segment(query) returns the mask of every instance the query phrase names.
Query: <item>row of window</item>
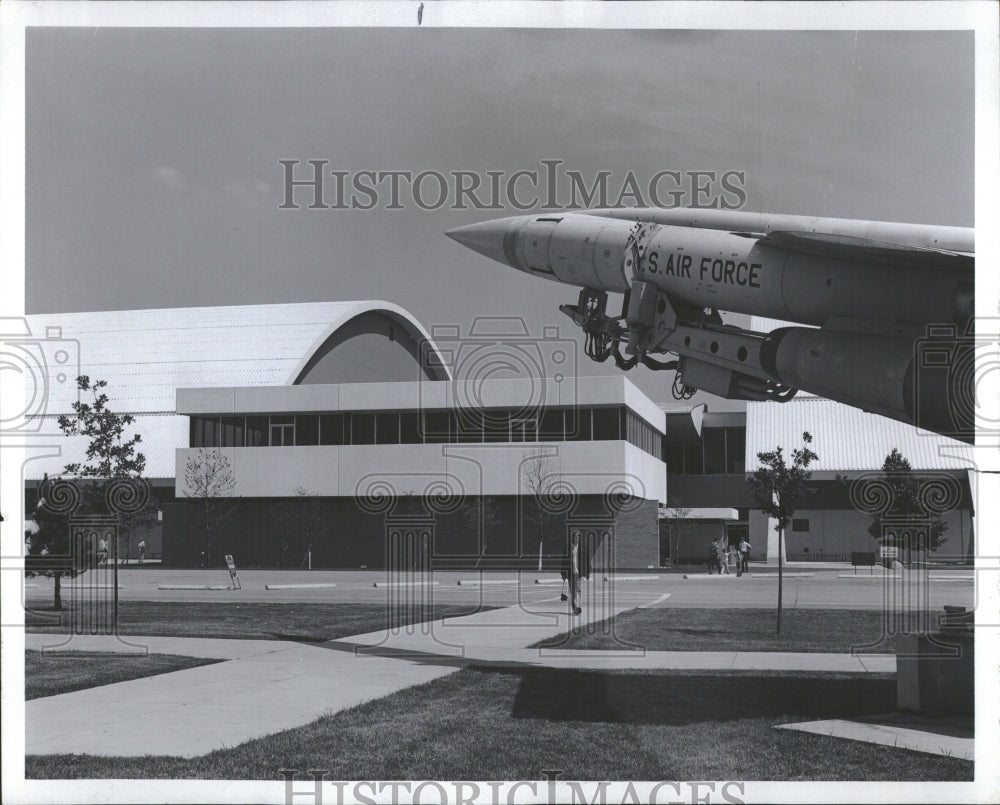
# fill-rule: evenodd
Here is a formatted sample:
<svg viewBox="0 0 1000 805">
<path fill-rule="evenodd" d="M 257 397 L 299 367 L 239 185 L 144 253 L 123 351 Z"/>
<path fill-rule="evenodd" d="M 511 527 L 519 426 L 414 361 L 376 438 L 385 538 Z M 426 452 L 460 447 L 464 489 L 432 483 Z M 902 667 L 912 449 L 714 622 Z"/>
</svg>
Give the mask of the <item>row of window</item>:
<svg viewBox="0 0 1000 805">
<path fill-rule="evenodd" d="M 745 449 L 746 427 L 729 427 L 727 428 L 707 428 L 703 430 L 701 441 L 697 443 L 668 445 L 666 450 L 668 473 L 680 475 L 725 474 L 743 474 L 745 470 Z"/>
<path fill-rule="evenodd" d="M 662 459 L 662 436 L 648 423 L 626 407 L 608 408 L 551 408 L 539 414 L 507 410 L 469 410 L 374 413 L 344 413 L 215 417 L 190 416 L 190 447 L 231 447 L 407 444 L 625 440 L 657 458 Z"/>
</svg>

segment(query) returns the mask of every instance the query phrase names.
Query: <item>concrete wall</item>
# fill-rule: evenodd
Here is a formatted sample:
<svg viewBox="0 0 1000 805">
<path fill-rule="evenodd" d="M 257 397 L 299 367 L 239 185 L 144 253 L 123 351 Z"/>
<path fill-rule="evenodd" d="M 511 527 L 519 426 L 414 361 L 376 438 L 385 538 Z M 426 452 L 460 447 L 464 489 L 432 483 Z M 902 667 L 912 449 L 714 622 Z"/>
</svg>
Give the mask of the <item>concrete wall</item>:
<svg viewBox="0 0 1000 805">
<path fill-rule="evenodd" d="M 231 448 L 214 448 L 229 460 L 235 482 L 232 497 L 291 497 L 303 489 L 313 494 L 331 497 L 351 497 L 377 491 L 398 496 L 430 494 L 445 487 L 454 495 L 514 495 L 528 493 L 527 482 L 534 461 L 541 460 L 545 474 L 579 495 L 602 494 L 624 490 L 630 495 L 651 500 L 662 500 L 666 487 L 665 464 L 625 441 L 579 442 L 448 445 L 386 445 Z M 189 497 L 184 472 L 189 460 L 198 461 L 198 448 L 177 449 L 177 497 Z M 545 458 L 535 459 L 541 450 Z"/>
<path fill-rule="evenodd" d="M 854 510 L 803 509 L 795 514 L 795 519 L 809 519 L 808 532 L 795 532 L 790 526 L 785 535 L 786 556 L 808 554 L 813 556 L 822 555 L 834 559 L 841 557 L 849 561 L 851 552 L 878 551 L 880 544 L 867 533 L 872 520 L 870 515 Z M 937 552 L 930 554 L 934 558 L 969 558 L 972 526 L 970 514 L 966 509 L 947 513 L 943 518 L 949 527 L 945 535 L 945 541 Z M 767 527 L 768 520 L 758 511 L 750 511 L 750 540 L 753 547 L 751 559 L 764 559 L 768 540 Z"/>
</svg>

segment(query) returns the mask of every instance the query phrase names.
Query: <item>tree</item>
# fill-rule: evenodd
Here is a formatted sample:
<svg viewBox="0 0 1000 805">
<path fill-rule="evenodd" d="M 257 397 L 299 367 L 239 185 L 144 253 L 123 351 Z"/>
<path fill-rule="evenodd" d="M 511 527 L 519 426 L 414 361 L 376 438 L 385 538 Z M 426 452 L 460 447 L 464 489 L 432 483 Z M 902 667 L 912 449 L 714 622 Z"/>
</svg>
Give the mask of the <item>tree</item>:
<svg viewBox="0 0 1000 805">
<path fill-rule="evenodd" d="M 664 515 L 663 519 L 667 536 L 671 561 L 674 565 L 678 564 L 679 549 L 680 541 L 689 529 L 689 522 L 693 509 L 681 505 L 675 496 L 670 496 L 669 505 L 661 509 Z"/>
<path fill-rule="evenodd" d="M 96 545 L 89 541 L 75 546 L 71 545 L 70 531 L 66 512 L 75 509 L 79 499 L 78 485 L 60 479 L 50 482 L 47 476 L 40 487 L 40 496 L 33 514 L 33 518 L 25 522 L 26 577 L 43 576 L 54 578 L 54 610 L 62 611 L 61 582 L 63 577 L 71 578 L 95 565 Z M 47 499 L 45 495 L 51 495 L 52 500 Z"/>
<path fill-rule="evenodd" d="M 466 528 L 471 532 L 480 536 L 481 548 L 475 566 L 477 570 L 488 548 L 488 537 L 499 530 L 503 523 L 502 510 L 496 499 L 491 496 L 483 495 L 476 500 L 468 502 L 463 506 L 461 514 L 462 520 Z"/>
<path fill-rule="evenodd" d="M 63 470 L 66 475 L 85 480 L 81 485 L 81 511 L 93 513 L 107 512 L 104 492 L 112 479 L 131 478 L 142 482 L 147 492 L 144 504 L 138 511 L 118 514 L 118 548 L 124 546 L 126 558 L 130 557 L 133 538 L 138 531 L 150 528 L 156 523 L 158 504 L 155 498 L 148 495 L 148 487 L 143 476 L 147 458 L 136 449 L 142 440 L 141 433 L 126 437 L 126 429 L 136 421 L 131 414 L 117 414 L 108 407 L 109 397 L 103 390 L 109 385 L 104 379 L 91 382 L 89 375 L 77 376 L 78 391 L 91 393 L 90 403 L 79 399 L 72 403 L 73 415 L 59 415 L 57 422 L 65 436 L 84 436 L 90 439 L 84 461 L 67 464 Z"/>
<path fill-rule="evenodd" d="M 300 568 L 306 565 L 312 547 L 321 538 L 331 531 L 333 526 L 328 508 L 319 494 L 300 486 L 296 490 L 296 498 L 284 502 L 276 515 L 283 533 L 280 557 L 278 561 L 279 567 L 284 565 L 286 549 L 293 545 L 294 555 L 300 557 L 298 564 Z M 290 542 L 289 534 L 295 535 Z"/>
<path fill-rule="evenodd" d="M 808 466 L 819 457 L 807 447 L 813 441 L 808 431 L 802 434 L 803 446 L 792 451 L 792 463 L 788 466 L 781 446 L 772 451 L 756 453 L 761 466 L 746 478 L 762 512 L 777 521 L 778 543 L 778 570 L 777 633 L 780 633 L 782 609 L 784 534 L 796 510 L 797 504 L 801 497 L 811 491 L 807 484 L 811 477 Z"/>
<path fill-rule="evenodd" d="M 185 492 L 188 497 L 197 500 L 198 526 L 204 539 L 205 549 L 205 567 L 212 566 L 212 552 L 217 533 L 235 512 L 235 506 L 230 499 L 236 484 L 230 461 L 221 450 L 200 448 L 197 453 L 187 459 L 185 471 Z"/>
<path fill-rule="evenodd" d="M 937 515 L 929 516 L 920 502 L 921 480 L 913 472 L 909 461 L 895 447 L 884 460 L 880 481 L 887 486 L 890 493 L 890 502 L 887 508 L 874 514 L 869 534 L 885 546 L 910 551 L 936 551 L 945 540 L 944 535 L 949 526 Z M 927 528 L 893 528 L 884 526 L 891 520 L 899 521 L 916 520 L 921 525 L 926 524 Z"/>
<path fill-rule="evenodd" d="M 552 454 L 543 448 L 535 448 L 524 463 L 523 482 L 529 501 L 527 512 L 529 522 L 538 535 L 539 543 L 539 571 L 541 571 L 545 540 L 549 535 L 552 526 L 557 520 L 556 511 L 560 500 L 568 490 L 561 489 L 560 474 L 552 466 Z"/>
</svg>

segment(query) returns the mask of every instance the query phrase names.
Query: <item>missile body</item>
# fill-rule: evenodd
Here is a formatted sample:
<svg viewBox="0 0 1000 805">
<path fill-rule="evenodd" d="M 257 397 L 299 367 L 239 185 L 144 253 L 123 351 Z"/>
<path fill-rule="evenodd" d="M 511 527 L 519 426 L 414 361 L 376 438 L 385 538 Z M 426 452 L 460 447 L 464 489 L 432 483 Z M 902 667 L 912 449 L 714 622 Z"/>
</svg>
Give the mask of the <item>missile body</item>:
<svg viewBox="0 0 1000 805">
<path fill-rule="evenodd" d="M 757 238 L 717 230 L 655 224 L 577 213 L 555 215 L 518 216 L 455 229 L 447 233 L 453 239 L 490 258 L 531 275 L 571 285 L 623 293 L 637 280 L 652 283 L 673 299 L 695 308 L 710 308 L 818 326 L 840 321 L 859 320 L 921 325 L 926 322 L 963 322 L 970 313 L 972 289 L 964 273 L 933 265 L 909 265 L 879 261 L 866 262 L 798 252 L 761 244 Z"/>
<path fill-rule="evenodd" d="M 964 335 L 974 311 L 971 231 L 955 228 L 732 213 L 714 216 L 703 211 L 679 210 L 647 213 L 615 210 L 516 216 L 449 230 L 449 237 L 491 259 L 528 274 L 582 288 L 579 306 L 562 306 L 589 335 L 605 339 L 592 357 L 602 361 L 610 355 L 610 342 L 627 342 L 631 363 L 615 351 L 617 364 L 626 370 L 640 360 L 653 368 L 675 368 L 688 386 L 729 398 L 785 400 L 800 389 L 971 442 L 971 416 L 955 412 L 953 380 L 914 362 L 929 324 Z M 764 335 L 722 325 L 719 310 L 803 324 Z M 619 321 L 603 315 L 607 291 L 628 294 Z M 679 361 L 655 366 L 646 353 L 676 353 Z M 958 397 L 973 398 L 970 376 L 957 391 Z"/>
</svg>

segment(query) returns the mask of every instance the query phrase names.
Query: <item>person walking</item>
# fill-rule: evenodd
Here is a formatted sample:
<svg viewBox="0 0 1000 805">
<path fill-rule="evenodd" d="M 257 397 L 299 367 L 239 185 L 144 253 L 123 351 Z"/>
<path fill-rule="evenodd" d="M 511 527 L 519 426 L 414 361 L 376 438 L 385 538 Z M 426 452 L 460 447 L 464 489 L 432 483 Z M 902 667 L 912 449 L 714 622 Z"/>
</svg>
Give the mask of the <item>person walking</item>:
<svg viewBox="0 0 1000 805">
<path fill-rule="evenodd" d="M 580 604 L 580 578 L 590 578 L 590 561 L 585 548 L 581 543 L 581 534 L 579 530 L 574 530 L 571 535 L 564 566 L 568 583 L 570 606 L 573 614 L 579 615 L 582 611 Z"/>
<path fill-rule="evenodd" d="M 709 575 L 711 575 L 718 566 L 719 562 L 718 545 L 717 541 L 712 540 L 709 547 L 708 562 L 707 561 Z"/>
<path fill-rule="evenodd" d="M 102 537 L 99 541 L 97 554 L 98 556 L 98 564 L 103 565 L 107 564 L 108 554 L 108 545 L 106 540 Z"/>
<path fill-rule="evenodd" d="M 739 559 L 743 572 L 748 572 L 748 566 L 749 554 L 752 547 L 745 537 L 740 542 L 738 547 L 739 553 Z"/>
<path fill-rule="evenodd" d="M 140 565 L 143 563 L 146 547 L 146 543 L 144 539 L 140 539 L 138 546 L 138 551 L 139 555 L 138 562 Z"/>
</svg>

